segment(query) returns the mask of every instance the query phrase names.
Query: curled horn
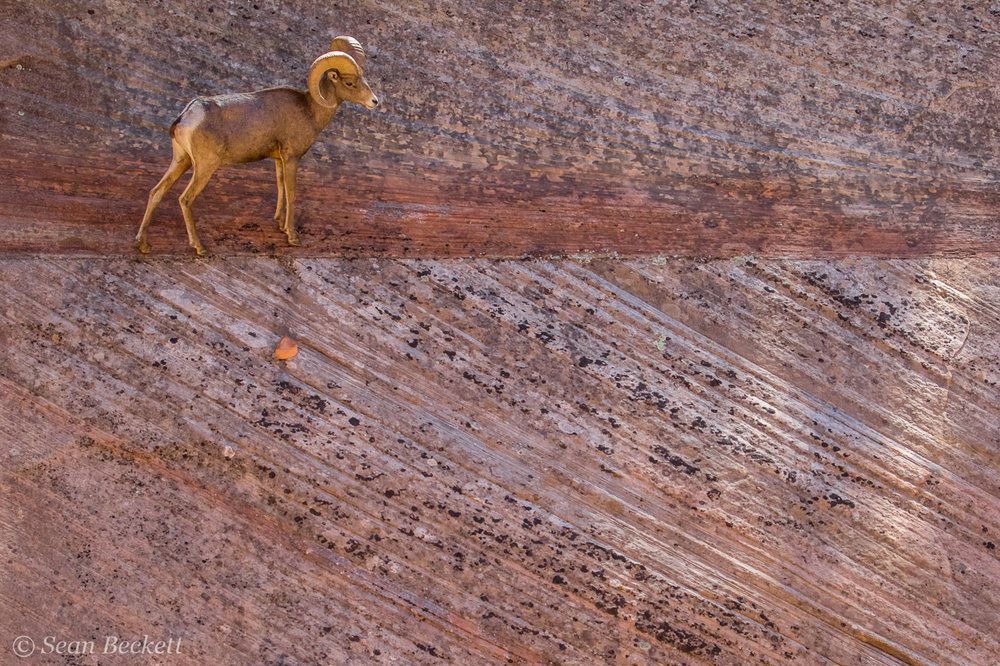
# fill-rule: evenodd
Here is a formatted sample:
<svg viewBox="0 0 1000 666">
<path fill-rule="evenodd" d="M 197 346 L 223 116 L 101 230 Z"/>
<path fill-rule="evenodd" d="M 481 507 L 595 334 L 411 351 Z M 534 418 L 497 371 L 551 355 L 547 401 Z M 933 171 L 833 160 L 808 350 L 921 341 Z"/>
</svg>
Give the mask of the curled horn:
<svg viewBox="0 0 1000 666">
<path fill-rule="evenodd" d="M 342 51 L 352 56 L 357 63 L 359 69 L 363 71 L 365 66 L 365 53 L 363 48 L 359 42 L 354 38 L 349 36 L 339 36 L 332 40 L 330 51 Z"/>
<path fill-rule="evenodd" d="M 311 66 L 308 75 L 308 89 L 312 97 L 321 105 L 328 108 L 332 108 L 338 105 L 339 101 L 335 100 L 331 103 L 323 95 L 320 84 L 323 77 L 329 70 L 336 70 L 342 75 L 360 75 L 360 69 L 355 59 L 347 53 L 340 51 L 332 51 L 318 57 Z"/>
</svg>

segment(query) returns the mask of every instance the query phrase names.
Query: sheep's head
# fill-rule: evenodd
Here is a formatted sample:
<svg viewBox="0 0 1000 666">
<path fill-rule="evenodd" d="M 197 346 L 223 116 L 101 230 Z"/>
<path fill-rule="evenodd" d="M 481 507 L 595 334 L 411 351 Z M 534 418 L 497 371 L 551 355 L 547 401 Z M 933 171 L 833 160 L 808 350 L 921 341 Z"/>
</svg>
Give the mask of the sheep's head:
<svg viewBox="0 0 1000 666">
<path fill-rule="evenodd" d="M 365 53 L 360 44 L 353 37 L 341 36 L 332 40 L 331 51 L 316 59 L 309 70 L 308 87 L 310 93 L 317 103 L 330 108 L 337 106 L 341 101 L 353 102 L 371 109 L 378 105 L 378 100 L 364 78 Z"/>
</svg>

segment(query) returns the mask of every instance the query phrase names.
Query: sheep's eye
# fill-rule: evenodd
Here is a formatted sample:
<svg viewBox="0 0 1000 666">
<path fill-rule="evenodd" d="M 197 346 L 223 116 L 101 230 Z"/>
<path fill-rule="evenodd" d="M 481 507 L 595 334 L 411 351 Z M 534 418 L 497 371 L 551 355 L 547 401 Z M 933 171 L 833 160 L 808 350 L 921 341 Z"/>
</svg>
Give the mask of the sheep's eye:
<svg viewBox="0 0 1000 666">
<path fill-rule="evenodd" d="M 355 87 L 355 83 L 353 82 L 347 81 L 346 84 L 347 86 L 352 88 Z"/>
</svg>

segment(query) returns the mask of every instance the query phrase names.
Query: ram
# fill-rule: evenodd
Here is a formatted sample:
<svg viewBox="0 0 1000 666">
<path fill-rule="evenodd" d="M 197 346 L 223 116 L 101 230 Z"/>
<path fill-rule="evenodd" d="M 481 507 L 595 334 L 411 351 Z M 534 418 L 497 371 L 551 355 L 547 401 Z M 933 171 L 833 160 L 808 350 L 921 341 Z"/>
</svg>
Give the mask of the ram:
<svg viewBox="0 0 1000 666">
<path fill-rule="evenodd" d="M 336 113 L 342 102 L 352 102 L 373 110 L 379 102 L 364 77 L 365 52 L 353 37 L 341 36 L 333 40 L 330 51 L 317 58 L 309 68 L 307 90 L 275 88 L 246 93 L 196 98 L 189 103 L 170 127 L 173 157 L 167 172 L 150 193 L 146 210 L 134 243 L 141 253 L 149 253 L 146 234 L 154 210 L 166 193 L 187 170 L 193 168 L 193 176 L 179 199 L 190 244 L 199 255 L 207 254 L 196 233 L 192 204 L 220 165 L 247 163 L 269 158 L 275 159 L 278 190 L 277 207 L 274 218 L 290 245 L 300 245 L 294 225 L 294 207 L 297 164 Z"/>
</svg>

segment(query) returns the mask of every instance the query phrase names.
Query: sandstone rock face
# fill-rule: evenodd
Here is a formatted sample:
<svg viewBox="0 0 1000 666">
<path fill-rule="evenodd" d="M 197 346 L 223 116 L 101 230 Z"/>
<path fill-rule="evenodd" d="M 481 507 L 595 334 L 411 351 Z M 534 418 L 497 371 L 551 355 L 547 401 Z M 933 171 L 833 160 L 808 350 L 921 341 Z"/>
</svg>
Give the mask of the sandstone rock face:
<svg viewBox="0 0 1000 666">
<path fill-rule="evenodd" d="M 546 262 L 244 259 L 155 262 L 49 259 L 0 261 L 3 310 L 0 369 L 6 575 L 0 629 L 8 635 L 98 638 L 108 634 L 183 638 L 190 663 L 362 662 L 374 658 L 409 662 L 708 663 L 785 662 L 992 664 L 1000 653 L 997 637 L 1000 440 L 997 260 L 691 261 Z M 273 341 L 285 327 L 295 332 L 301 353 L 286 362 L 273 359 Z"/>
<path fill-rule="evenodd" d="M 101 659 L 109 641 L 172 641 L 170 663 L 677 663 L 1000 663 L 1000 336 L 994 93 L 998 32 L 988 7 L 930 2 L 893 5 L 690 2 L 639 10 L 630 3 L 159 3 L 15 3 L 0 34 L 0 507 L 0 664 L 33 642 L 36 663 Z M 163 201 L 150 232 L 151 258 L 130 250 L 147 194 L 170 160 L 165 129 L 192 96 L 302 83 L 308 65 L 335 34 L 353 34 L 363 42 L 383 111 L 344 108 L 300 168 L 298 213 L 303 248 L 287 248 L 271 220 L 276 195 L 270 163 L 221 169 L 195 207 L 211 259 L 191 259 L 175 197 Z M 276 360 L 275 340 L 294 337 L 299 354 Z"/>
<path fill-rule="evenodd" d="M 803 256 L 962 254 L 997 250 L 997 106 L 992 86 L 998 75 L 996 17 L 985 7 L 940 2 L 898 3 L 890 8 L 839 4 L 689 2 L 637 8 L 634 3 L 367 2 L 333 3 L 310 0 L 249 3 L 73 2 L 47 3 L 7 0 L 12 18 L 0 28 L 1 171 L 7 184 L 0 198 L 5 227 L 0 249 L 99 254 L 127 252 L 149 191 L 166 169 L 171 154 L 166 129 L 191 97 L 304 83 L 308 66 L 336 34 L 355 34 L 368 50 L 368 73 L 385 105 L 377 112 L 345 107 L 301 166 L 299 202 L 304 253 L 507 256 L 583 253 L 729 255 L 751 252 Z M 216 253 L 255 252 L 285 245 L 269 218 L 277 194 L 271 166 L 257 164 L 220 170 L 196 205 L 205 241 Z M 159 209 L 149 238 L 156 253 L 187 252 L 180 213 L 172 195 Z"/>
</svg>

